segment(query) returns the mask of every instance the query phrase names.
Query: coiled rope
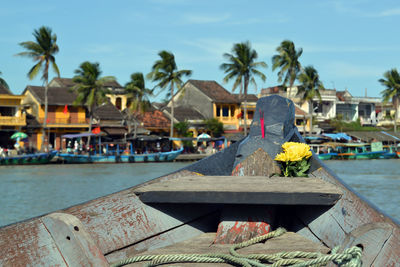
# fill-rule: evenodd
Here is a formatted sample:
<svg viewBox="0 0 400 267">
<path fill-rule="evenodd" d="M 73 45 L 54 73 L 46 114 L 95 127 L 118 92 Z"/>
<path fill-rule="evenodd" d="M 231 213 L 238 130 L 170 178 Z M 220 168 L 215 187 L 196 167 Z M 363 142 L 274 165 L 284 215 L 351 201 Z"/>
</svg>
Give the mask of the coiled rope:
<svg viewBox="0 0 400 267">
<path fill-rule="evenodd" d="M 151 261 L 143 265 L 147 267 L 156 266 L 164 264 L 181 263 L 229 263 L 235 266 L 250 267 L 263 267 L 267 266 L 276 267 L 281 266 L 304 267 L 312 266 L 313 267 L 322 266 L 332 261 L 339 266 L 344 267 L 361 267 L 361 261 L 362 249 L 356 246 L 346 249 L 342 253 L 338 253 L 339 247 L 335 247 L 330 254 L 326 255 L 316 252 L 304 252 L 300 251 L 288 252 L 283 252 L 272 254 L 239 254 L 236 250 L 282 235 L 287 231 L 283 228 L 280 228 L 267 234 L 253 238 L 247 241 L 233 245 L 230 249 L 229 254 L 179 254 L 157 255 L 147 255 L 131 257 L 113 264 L 109 267 L 118 267 L 138 262 L 147 261 Z"/>
</svg>

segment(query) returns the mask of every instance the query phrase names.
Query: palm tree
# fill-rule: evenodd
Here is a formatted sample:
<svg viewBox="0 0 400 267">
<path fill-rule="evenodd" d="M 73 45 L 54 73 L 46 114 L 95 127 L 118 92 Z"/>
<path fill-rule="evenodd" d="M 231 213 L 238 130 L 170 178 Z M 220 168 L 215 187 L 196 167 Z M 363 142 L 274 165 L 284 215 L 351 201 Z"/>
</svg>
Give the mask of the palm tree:
<svg viewBox="0 0 400 267">
<path fill-rule="evenodd" d="M 303 51 L 301 47 L 296 51 L 295 45 L 292 41 L 288 40 L 284 40 L 276 50 L 279 54 L 272 56 L 272 69 L 273 71 L 278 68 L 280 68 L 278 75 L 278 82 L 283 82 L 283 86 L 286 87 L 289 85 L 289 96 L 291 96 L 291 89 L 302 67 L 301 66 L 299 59 Z"/>
<path fill-rule="evenodd" d="M 89 132 L 93 131 L 92 130 L 92 125 L 93 115 L 94 109 L 102 104 L 106 103 L 109 99 L 105 95 L 110 92 L 105 88 L 105 84 L 115 80 L 115 78 L 111 76 L 104 77 L 100 77 L 101 73 L 99 63 L 93 63 L 85 61 L 73 72 L 77 75 L 73 77 L 73 81 L 75 84 L 72 89 L 77 93 L 77 97 L 73 103 L 75 106 L 80 105 L 85 105 L 88 110 L 90 118 L 89 123 Z M 87 145 L 90 146 L 90 137 L 89 135 Z"/>
<path fill-rule="evenodd" d="M 392 100 L 393 105 L 395 109 L 394 130 L 396 133 L 397 129 L 397 126 L 396 121 L 398 117 L 398 108 L 400 97 L 400 76 L 396 68 L 394 68 L 389 71 L 385 72 L 383 76 L 384 76 L 385 79 L 379 79 L 379 82 L 386 88 L 381 92 L 383 99 L 384 103 L 386 103 L 390 100 Z"/>
<path fill-rule="evenodd" d="M 29 78 L 31 80 L 35 78 L 41 70 L 43 70 L 41 79 L 44 81 L 45 89 L 45 115 L 43 123 L 42 136 L 42 143 L 41 150 L 43 150 L 44 139 L 45 135 L 45 130 L 47 126 L 48 108 L 48 74 L 49 66 L 51 66 L 59 78 L 60 76 L 59 69 L 55 61 L 54 55 L 59 52 L 59 48 L 57 44 L 56 45 L 57 38 L 56 34 L 53 34 L 51 28 L 43 26 L 38 29 L 34 30 L 33 35 L 36 41 L 32 41 L 22 42 L 18 45 L 20 45 L 28 51 L 19 53 L 16 55 L 32 58 L 36 63 L 29 71 L 27 75 Z"/>
<path fill-rule="evenodd" d="M 320 102 L 321 100 L 320 90 L 323 90 L 325 88 L 319 78 L 319 75 L 316 69 L 312 66 L 308 66 L 304 68 L 304 69 L 300 74 L 298 78 L 298 79 L 300 83 L 299 89 L 299 93 L 304 93 L 302 100 L 309 102 L 308 103 L 310 118 L 310 136 L 312 133 L 313 126 L 312 119 L 313 108 L 312 105 L 312 100 L 316 97 L 318 97 Z"/>
<path fill-rule="evenodd" d="M 127 104 L 129 108 L 128 112 L 129 120 L 131 121 L 132 112 L 139 113 L 143 113 L 149 108 L 151 104 L 149 98 L 152 94 L 152 90 L 146 88 L 145 84 L 145 80 L 143 75 L 141 72 L 137 72 L 130 75 L 131 80 L 125 85 L 125 89 L 127 93 Z M 130 124 L 129 122 L 128 130 L 129 134 L 131 131 Z M 135 130 L 135 136 L 136 138 L 136 130 Z M 135 129 L 136 129 L 136 124 L 135 125 Z"/>
<path fill-rule="evenodd" d="M 164 50 L 158 53 L 161 59 L 157 60 L 152 67 L 152 71 L 146 76 L 154 82 L 157 82 L 156 86 L 163 90 L 169 86 L 170 90 L 168 94 L 171 100 L 171 120 L 170 137 L 173 137 L 174 121 L 174 87 L 178 88 L 177 89 L 178 93 L 182 90 L 182 78 L 185 76 L 190 76 L 193 72 L 190 70 L 178 70 L 175 60 L 174 55 L 170 52 Z"/>
<path fill-rule="evenodd" d="M 245 42 L 234 44 L 232 50 L 232 54 L 226 53 L 222 56 L 229 62 L 220 65 L 221 70 L 223 70 L 226 74 L 223 80 L 225 84 L 226 83 L 233 79 L 235 80 L 232 90 L 233 92 L 240 85 L 240 95 L 244 94 L 244 135 L 247 136 L 247 123 L 246 119 L 247 113 L 247 100 L 248 86 L 251 82 L 256 88 L 255 76 L 259 77 L 264 81 L 266 80 L 266 76 L 256 68 L 262 67 L 267 69 L 267 65 L 264 61 L 256 62 L 258 55 L 256 51 L 252 49 L 249 41 Z"/>
<path fill-rule="evenodd" d="M 2 86 L 9 90 L 9 87 L 6 81 L 2 78 L 0 78 L 0 86 Z M 1 71 L 0 74 L 1 75 L 2 75 Z"/>
</svg>

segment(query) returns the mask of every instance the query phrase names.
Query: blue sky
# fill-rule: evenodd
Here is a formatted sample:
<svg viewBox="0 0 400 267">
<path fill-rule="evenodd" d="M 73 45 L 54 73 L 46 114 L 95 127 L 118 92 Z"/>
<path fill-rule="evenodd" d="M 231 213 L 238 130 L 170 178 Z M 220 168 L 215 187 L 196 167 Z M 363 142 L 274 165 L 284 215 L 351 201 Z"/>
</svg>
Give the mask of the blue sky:
<svg viewBox="0 0 400 267">
<path fill-rule="evenodd" d="M 87 1 L 46 1 L 3 1 L 0 11 L 0 71 L 14 94 L 20 94 L 27 85 L 42 85 L 40 78 L 31 81 L 25 75 L 34 64 L 29 58 L 15 57 L 23 49 L 17 43 L 33 40 L 32 31 L 43 25 L 50 26 L 57 35 L 60 51 L 55 58 L 61 72 L 61 77 L 72 77 L 76 68 L 84 61 L 99 62 L 104 76 L 115 76 L 123 86 L 128 81 L 131 73 L 136 72 L 148 74 L 161 49 L 173 52 L 179 69 L 193 70 L 192 79 L 215 80 L 230 91 L 233 84 L 222 84 L 224 73 L 218 68 L 224 61 L 222 54 L 230 51 L 234 43 L 249 41 L 258 53 L 260 61 L 265 61 L 269 66 L 264 72 L 267 76 L 267 82 L 257 81 L 258 89 L 277 85 L 277 71 L 272 72 L 271 59 L 277 46 L 285 39 L 291 40 L 299 47 L 303 48 L 303 54 L 300 60 L 303 66 L 312 65 L 317 69 L 326 88 L 348 89 L 353 96 L 364 96 L 367 87 L 368 96 L 379 96 L 383 88 L 378 81 L 386 70 L 399 67 L 400 59 L 400 1 L 371 1 L 367 0 L 339 1 L 268 1 L 264 0 L 242 1 L 210 0 Z M 146 86 L 153 87 L 149 81 Z"/>
</svg>

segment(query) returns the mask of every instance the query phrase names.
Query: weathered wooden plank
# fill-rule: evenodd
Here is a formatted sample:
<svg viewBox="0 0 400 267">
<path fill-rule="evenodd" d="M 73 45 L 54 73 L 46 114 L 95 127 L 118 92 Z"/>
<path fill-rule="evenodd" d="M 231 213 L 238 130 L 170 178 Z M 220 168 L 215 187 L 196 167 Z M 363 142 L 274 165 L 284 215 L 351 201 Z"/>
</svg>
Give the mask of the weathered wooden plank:
<svg viewBox="0 0 400 267">
<path fill-rule="evenodd" d="M 265 176 L 269 177 L 275 174 L 281 174 L 281 170 L 276 161 L 274 161 L 261 147 L 252 154 L 240 163 L 233 168 L 232 175 L 235 176 Z"/>
<path fill-rule="evenodd" d="M 380 250 L 378 255 L 375 259 L 372 264 L 372 266 L 386 266 L 390 267 L 399 266 L 400 264 L 400 229 L 398 228 L 394 228 L 392 234 L 389 239 L 385 242 L 382 248 L 376 248 Z"/>
<path fill-rule="evenodd" d="M 318 168 L 313 174 L 325 180 L 335 184 L 342 189 L 344 193 L 342 197 L 333 207 L 328 210 L 324 210 L 311 212 L 304 212 L 298 211 L 297 214 L 313 233 L 326 244 L 331 247 L 342 245 L 351 237 L 351 233 L 359 233 L 365 230 L 366 225 L 386 225 L 382 228 L 372 229 L 369 233 L 368 231 L 362 235 L 362 244 L 365 251 L 362 259 L 366 266 L 390 266 L 399 253 L 400 249 L 400 245 L 391 243 L 387 240 L 400 240 L 389 233 L 398 231 L 399 227 L 391 220 L 366 202 L 361 199 L 353 192 L 322 168 Z M 380 264 L 373 264 L 376 258 Z"/>
<path fill-rule="evenodd" d="M 104 255 L 131 245 L 158 234 L 169 230 L 203 216 L 217 209 L 217 207 L 200 207 L 193 213 L 193 208 L 186 204 L 174 209 L 163 206 L 155 208 L 144 204 L 134 193 L 134 187 L 117 193 L 93 200 L 89 202 L 66 209 L 63 212 L 71 214 L 77 217 L 83 224 L 85 228 Z M 160 178 L 148 182 L 141 186 L 148 185 L 164 180 L 173 179 L 182 175 L 194 174 L 193 172 L 184 171 Z M 168 208 L 167 212 L 164 208 Z"/>
<path fill-rule="evenodd" d="M 40 219 L 36 218 L 22 223 L 8 226 L 1 229 L 0 234 L 0 266 L 67 266 L 56 245 L 52 237 Z"/>
<path fill-rule="evenodd" d="M 379 254 L 381 249 L 392 234 L 393 227 L 386 223 L 367 223 L 357 228 L 353 231 L 349 233 L 344 241 L 341 246 L 342 249 L 354 246 L 360 246 L 363 250 L 363 256 L 362 258 L 364 266 L 372 266 L 374 261 Z"/>
<path fill-rule="evenodd" d="M 127 247 L 111 253 L 106 255 L 107 260 L 111 263 L 116 262 L 122 259 L 128 258 L 130 255 L 134 255 L 148 250 L 150 254 L 152 250 L 157 249 L 181 242 L 195 237 L 206 232 L 210 232 L 214 231 L 217 227 L 219 219 L 219 212 L 215 212 L 196 220 L 191 222 L 187 224 L 184 224 L 171 230 L 159 234 Z"/>
<path fill-rule="evenodd" d="M 238 250 L 239 253 L 244 254 L 269 254 L 287 251 L 296 251 L 315 252 L 328 253 L 330 249 L 313 242 L 293 232 L 288 232 L 281 236 L 268 240 L 264 243 L 260 243 Z M 196 237 L 179 243 L 174 245 L 163 248 L 130 256 L 143 255 L 179 254 L 191 254 L 222 253 L 229 254 L 229 248 L 233 245 L 225 244 L 213 244 L 215 237 L 215 233 L 206 233 Z M 171 266 L 192 266 L 192 264 L 186 264 L 178 263 L 180 264 L 168 265 Z M 128 264 L 130 267 L 143 265 L 143 263 Z M 199 266 L 216 266 L 214 263 L 214 265 L 200 264 L 196 264 Z M 232 266 L 228 265 L 218 264 L 218 266 Z"/>
<path fill-rule="evenodd" d="M 85 230 L 81 222 L 74 216 L 67 214 L 57 213 L 53 213 L 41 218 L 41 219 L 54 240 L 59 251 L 68 266 L 110 266 L 100 250 L 94 243 L 89 235 Z"/>
<path fill-rule="evenodd" d="M 269 178 L 257 176 L 187 176 L 172 180 L 146 186 L 136 189 L 134 193 L 138 194 L 143 202 L 152 203 L 213 203 L 236 204 L 270 204 L 293 205 L 333 205 L 340 197 L 340 191 L 334 186 L 319 179 L 311 178 L 289 178 L 279 177 Z"/>
<path fill-rule="evenodd" d="M 230 244 L 239 243 L 264 234 L 268 233 L 275 221 L 275 207 L 270 206 L 246 205 L 226 205 L 222 211 L 221 216 L 221 222 L 219 223 L 214 243 L 217 244 Z"/>
</svg>

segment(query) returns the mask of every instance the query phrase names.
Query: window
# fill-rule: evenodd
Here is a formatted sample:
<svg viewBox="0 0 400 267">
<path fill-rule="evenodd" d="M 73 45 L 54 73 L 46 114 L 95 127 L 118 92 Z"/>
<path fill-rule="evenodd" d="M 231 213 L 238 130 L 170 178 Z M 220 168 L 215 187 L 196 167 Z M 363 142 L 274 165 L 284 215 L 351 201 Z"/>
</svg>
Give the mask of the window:
<svg viewBox="0 0 400 267">
<path fill-rule="evenodd" d="M 115 105 L 120 111 L 122 106 L 122 101 L 120 97 L 117 97 L 116 99 L 116 103 Z"/>
<path fill-rule="evenodd" d="M 229 107 L 226 107 L 226 106 L 222 108 L 222 116 L 224 117 L 228 117 L 229 115 Z"/>
<path fill-rule="evenodd" d="M 254 111 L 247 111 L 248 115 L 248 117 L 247 115 L 248 119 L 253 119 L 254 113 Z"/>
<path fill-rule="evenodd" d="M 221 114 L 220 108 L 221 110 L 220 106 L 217 106 L 216 109 L 216 116 L 219 117 L 220 117 L 220 112 Z"/>
<path fill-rule="evenodd" d="M 314 102 L 313 103 L 313 111 L 316 113 L 322 113 L 322 103 Z"/>
<path fill-rule="evenodd" d="M 234 117 L 235 111 L 235 107 L 233 106 L 231 106 L 231 117 Z"/>
</svg>

